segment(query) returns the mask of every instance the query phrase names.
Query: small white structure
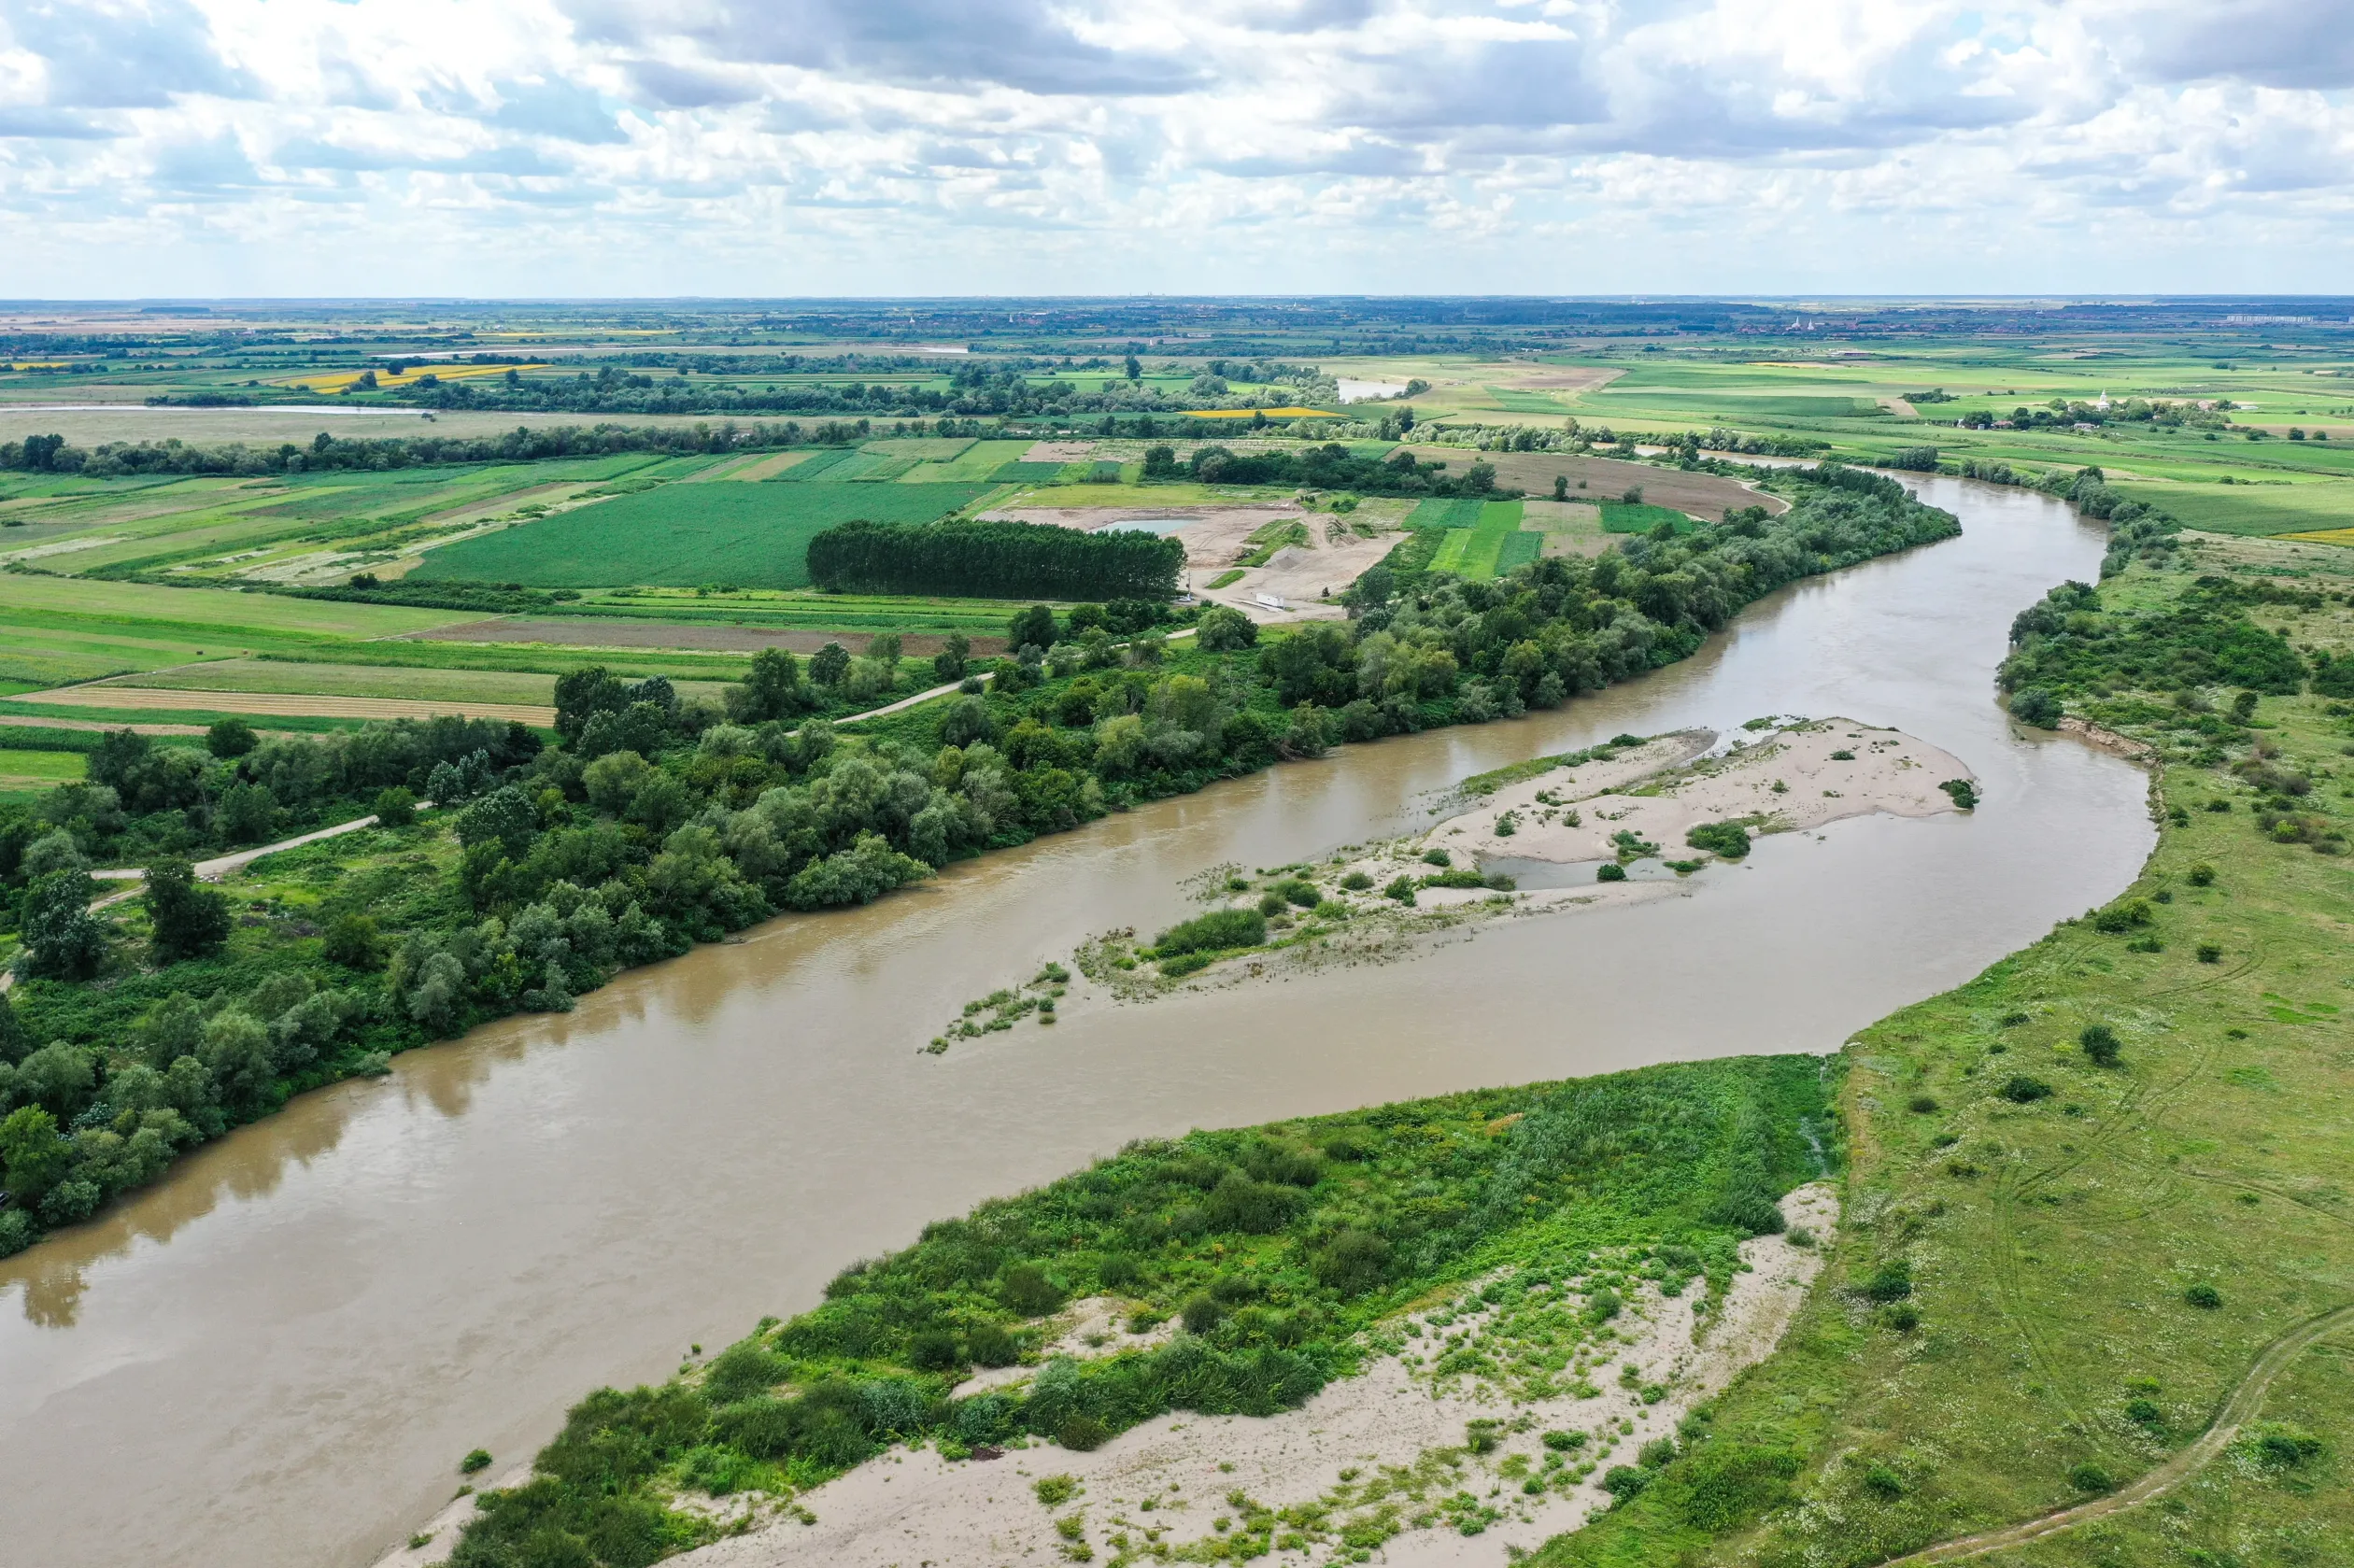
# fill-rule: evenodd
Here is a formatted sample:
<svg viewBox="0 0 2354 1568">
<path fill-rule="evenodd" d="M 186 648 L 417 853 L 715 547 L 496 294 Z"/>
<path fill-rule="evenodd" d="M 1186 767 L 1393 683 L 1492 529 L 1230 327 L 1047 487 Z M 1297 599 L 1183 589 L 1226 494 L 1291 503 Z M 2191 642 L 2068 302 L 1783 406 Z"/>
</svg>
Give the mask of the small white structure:
<svg viewBox="0 0 2354 1568">
<path fill-rule="evenodd" d="M 1286 600 L 1279 596 L 1263 592 L 1255 594 L 1254 599 L 1255 603 L 1262 608 L 1278 612 L 1286 611 L 1290 608 Z"/>
</svg>

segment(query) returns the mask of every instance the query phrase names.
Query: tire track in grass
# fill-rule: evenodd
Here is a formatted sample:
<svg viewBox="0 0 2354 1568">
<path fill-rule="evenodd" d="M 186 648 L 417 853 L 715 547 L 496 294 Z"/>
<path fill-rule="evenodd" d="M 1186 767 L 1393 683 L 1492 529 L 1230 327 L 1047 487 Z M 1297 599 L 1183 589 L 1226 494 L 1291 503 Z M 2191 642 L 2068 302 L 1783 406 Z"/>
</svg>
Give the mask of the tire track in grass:
<svg viewBox="0 0 2354 1568">
<path fill-rule="evenodd" d="M 2260 1353 L 2206 1429 L 2191 1444 L 2128 1485 L 2103 1497 L 2053 1511 L 2020 1523 L 1960 1537 L 1882 1562 L 1881 1568 L 1956 1561 L 2030 1544 L 2079 1524 L 2116 1514 L 2158 1497 L 2183 1482 L 2222 1452 L 2258 1411 L 2271 1384 L 2301 1353 L 2338 1329 L 2354 1325 L 2354 1304 L 2347 1304 L 2304 1321 L 2272 1341 Z"/>
</svg>

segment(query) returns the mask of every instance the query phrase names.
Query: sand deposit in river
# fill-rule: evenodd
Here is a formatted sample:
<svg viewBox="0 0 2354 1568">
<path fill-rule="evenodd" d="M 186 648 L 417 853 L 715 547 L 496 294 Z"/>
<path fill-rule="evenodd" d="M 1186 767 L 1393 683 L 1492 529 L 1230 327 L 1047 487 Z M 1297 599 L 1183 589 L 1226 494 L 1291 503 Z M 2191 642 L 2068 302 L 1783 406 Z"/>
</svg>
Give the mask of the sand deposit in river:
<svg viewBox="0 0 2354 1568">
<path fill-rule="evenodd" d="M 1742 1270 L 1714 1305 L 1697 1284 L 1668 1296 L 1654 1283 L 1629 1278 L 1613 1292 L 1621 1305 L 1546 1395 L 1474 1373 L 1445 1373 L 1447 1350 L 1477 1344 L 1508 1312 L 1469 1290 L 1386 1324 L 1363 1373 L 1332 1383 L 1298 1410 L 1265 1418 L 1170 1415 L 1137 1426 L 1086 1453 L 1041 1443 L 988 1460 L 946 1461 L 934 1449 L 895 1450 L 768 1515 L 766 1526 L 678 1560 L 695 1567 L 986 1568 L 1079 1559 L 1071 1548 L 1085 1541 L 1098 1561 L 1148 1561 L 1235 1530 L 1254 1512 L 1323 1509 L 1322 1523 L 1293 1533 L 1312 1561 L 1347 1560 L 1344 1531 L 1391 1530 L 1379 1560 L 1392 1565 L 1491 1564 L 1579 1525 L 1610 1503 L 1600 1482 L 1614 1465 L 1633 1465 L 1645 1444 L 1675 1434 L 1683 1417 L 1775 1347 L 1821 1266 L 1821 1249 L 1772 1235 L 1741 1243 Z M 1826 1239 L 1838 1212 L 1832 1188 L 1820 1183 L 1792 1192 L 1781 1206 L 1792 1227 Z M 1585 1306 L 1602 1290 L 1595 1270 L 1579 1287 L 1560 1286 L 1565 1303 Z M 1059 1476 L 1073 1483 L 1063 1502 L 1043 1503 L 1037 1483 Z"/>
</svg>

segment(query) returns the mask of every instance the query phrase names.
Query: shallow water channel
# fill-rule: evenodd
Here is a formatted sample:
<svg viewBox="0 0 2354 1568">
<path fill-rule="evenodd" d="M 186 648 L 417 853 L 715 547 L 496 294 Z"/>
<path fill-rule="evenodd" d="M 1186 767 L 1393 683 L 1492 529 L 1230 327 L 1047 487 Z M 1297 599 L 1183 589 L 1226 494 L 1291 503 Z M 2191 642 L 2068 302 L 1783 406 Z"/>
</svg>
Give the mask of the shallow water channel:
<svg viewBox="0 0 2354 1568">
<path fill-rule="evenodd" d="M 0 1268 L 0 1560 L 62 1568 L 149 1561 L 310 1568 L 369 1562 L 448 1499 L 468 1448 L 523 1458 L 590 1386 L 661 1377 L 694 1341 L 715 1350 L 767 1314 L 802 1310 L 845 1262 L 911 1240 L 925 1221 L 1062 1173 L 1133 1137 L 1710 1054 L 1829 1050 L 1879 1015 L 1958 982 L 2127 883 L 2153 841 L 2139 771 L 2071 741 L 2014 733 L 1991 699 L 2010 617 L 2061 578 L 2094 576 L 2104 535 L 2044 497 L 1951 480 L 1923 480 L 1925 497 L 1962 515 L 1964 537 L 1785 590 L 1685 662 L 1551 714 L 1348 748 L 985 859 L 862 911 L 788 919 L 612 983 L 565 1016 L 514 1020 L 399 1059 L 390 1078 L 324 1090 L 188 1159 L 163 1185 Z M 1134 1007 L 1072 1006 L 1063 1023 L 917 1052 L 963 1004 L 1112 925 L 1150 928 L 1184 910 L 1182 879 L 1222 861 L 1269 866 L 1425 821 L 1434 793 L 1469 773 L 1626 732 L 1734 724 L 1768 713 L 1837 714 L 1904 729 L 1962 756 L 1988 798 L 1973 817 L 1866 818 L 1762 841 L 1744 866 L 1705 870 L 1677 897 L 1629 909 L 1518 921 L 1404 963 L 1335 970 Z"/>
</svg>

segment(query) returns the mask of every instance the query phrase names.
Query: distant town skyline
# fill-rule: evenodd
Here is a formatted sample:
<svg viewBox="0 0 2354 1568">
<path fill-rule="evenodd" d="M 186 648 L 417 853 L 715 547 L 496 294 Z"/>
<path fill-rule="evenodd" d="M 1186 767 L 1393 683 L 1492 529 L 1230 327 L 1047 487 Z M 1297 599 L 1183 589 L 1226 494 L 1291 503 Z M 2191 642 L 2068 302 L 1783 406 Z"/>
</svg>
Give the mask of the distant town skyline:
<svg viewBox="0 0 2354 1568">
<path fill-rule="evenodd" d="M 0 297 L 905 295 L 1283 292 L 1769 295 L 2289 294 L 2341 289 L 2354 235 L 2354 40 L 2333 9 L 2283 0 L 1953 4 L 1931 0 L 1722 0 L 1634 6 L 1553 0 L 1199 0 L 1196 3 L 633 0 L 0 0 Z"/>
</svg>

